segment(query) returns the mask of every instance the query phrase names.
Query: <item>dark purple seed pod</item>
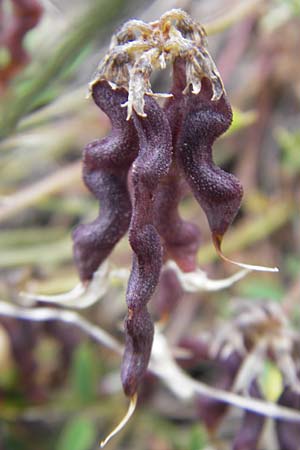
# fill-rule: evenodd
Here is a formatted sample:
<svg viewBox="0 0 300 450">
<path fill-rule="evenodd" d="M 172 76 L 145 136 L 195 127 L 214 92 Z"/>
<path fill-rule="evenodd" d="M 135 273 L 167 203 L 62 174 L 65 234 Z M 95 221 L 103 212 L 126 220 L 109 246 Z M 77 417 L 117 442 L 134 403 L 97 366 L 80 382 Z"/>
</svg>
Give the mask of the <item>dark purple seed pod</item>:
<svg viewBox="0 0 300 450">
<path fill-rule="evenodd" d="M 175 271 L 171 269 L 165 269 L 161 274 L 158 286 L 154 296 L 152 300 L 152 305 L 156 315 L 163 321 L 168 318 L 171 313 L 172 313 L 183 296 L 184 293 Z"/>
<path fill-rule="evenodd" d="M 137 154 L 138 146 L 136 132 L 132 122 L 126 120 L 126 110 L 120 106 L 127 100 L 127 92 L 123 89 L 113 90 L 106 81 L 100 81 L 92 86 L 92 93 L 95 103 L 110 117 L 112 124 L 112 130 L 110 135 L 100 140 L 96 140 L 86 146 L 83 158 L 83 179 L 88 188 L 100 202 L 101 209 L 99 217 L 91 223 L 79 225 L 73 232 L 74 250 L 74 258 L 82 281 L 90 280 L 99 266 L 107 257 L 128 229 L 131 215 L 131 203 L 127 187 L 127 176 L 129 168 Z"/>
<path fill-rule="evenodd" d="M 173 64 L 173 81 L 171 91 L 172 97 L 167 99 L 164 106 L 164 110 L 168 118 L 169 123 L 171 128 L 173 145 L 174 149 L 176 148 L 175 144 L 176 144 L 184 119 L 186 107 L 187 107 L 187 96 L 183 92 L 185 88 L 186 84 L 186 65 L 185 61 L 181 58 L 176 58 Z"/>
<path fill-rule="evenodd" d="M 300 422 L 289 422 L 285 420 L 276 420 L 275 424 L 278 443 L 281 450 L 299 450 L 300 440 Z M 298 410 L 300 410 L 300 395 L 299 391 L 295 391 L 290 387 L 286 387 L 283 391 L 278 401 L 279 406 L 280 405 Z"/>
<path fill-rule="evenodd" d="M 200 365 L 198 363 L 205 363 L 210 359 L 209 354 L 209 347 L 210 349 L 209 341 L 200 337 L 186 336 L 179 341 L 178 348 L 186 350 L 190 353 L 190 357 L 185 357 L 181 359 L 179 357 L 178 361 L 181 367 L 185 369 L 192 369 Z"/>
<path fill-rule="evenodd" d="M 38 365 L 36 360 L 35 351 L 38 341 L 38 335 L 39 325 L 31 323 L 27 321 L 5 317 L 1 317 L 0 323 L 2 327 L 4 327 L 10 339 L 10 348 L 17 367 L 19 382 L 19 387 L 28 398 L 32 401 L 38 401 L 45 398 L 45 391 L 39 386 L 37 374 L 38 370 Z"/>
<path fill-rule="evenodd" d="M 265 421 L 264 416 L 254 413 L 250 411 L 246 411 L 244 415 L 240 429 L 234 439 L 232 450 L 256 450 L 259 442 L 260 437 L 262 433 Z M 250 387 L 249 391 L 249 395 L 254 398 L 262 399 L 263 398 L 260 390 L 257 381 L 253 381 Z"/>
<path fill-rule="evenodd" d="M 145 119 L 134 114 L 134 122 L 138 133 L 139 143 L 139 153 L 137 158 L 133 163 L 131 175 L 132 179 L 133 199 L 132 215 L 129 232 L 129 241 L 134 253 L 133 258 L 133 263 L 126 296 L 126 300 L 128 308 L 128 313 L 125 323 L 126 341 L 125 352 L 123 360 L 121 377 L 125 393 L 131 397 L 136 393 L 138 385 L 146 370 L 150 358 L 153 336 L 153 324 L 147 309 L 147 304 L 154 292 L 159 280 L 162 261 L 162 248 L 159 235 L 154 225 L 154 205 L 157 186 L 163 177 L 167 175 L 171 164 L 172 154 L 171 133 L 168 121 L 163 111 L 152 98 L 145 98 Z"/>
<path fill-rule="evenodd" d="M 133 312 L 129 311 L 125 323 L 126 339 L 121 372 L 121 378 L 124 391 L 127 396 L 132 397 L 137 392 L 138 386 L 146 371 L 148 364 L 151 351 L 154 331 L 153 323 L 150 315 L 146 307 L 140 309 Z"/>
<path fill-rule="evenodd" d="M 200 239 L 200 232 L 197 226 L 181 219 L 178 212 L 178 207 L 181 199 L 186 192 L 187 188 L 181 169 L 174 159 L 172 167 L 166 179 L 160 184 L 157 196 L 155 208 L 155 224 L 163 241 L 165 253 L 165 259 L 174 259 L 181 269 L 187 272 L 195 270 L 196 266 L 196 255 L 199 247 Z M 173 65 L 173 85 L 171 91 L 172 97 L 166 101 L 164 108 L 166 114 L 170 125 L 172 136 L 173 148 L 176 148 L 178 137 L 185 113 L 186 101 L 186 97 L 182 92 L 186 84 L 185 67 L 185 63 L 181 58 L 177 58 Z"/>
<path fill-rule="evenodd" d="M 199 396 L 197 403 L 197 409 L 199 418 L 202 420 L 208 431 L 213 432 L 218 426 L 221 420 L 227 411 L 228 405 L 223 402 L 204 396 Z M 221 389 L 230 390 L 243 360 L 243 358 L 237 351 L 233 351 L 226 359 L 220 357 L 215 361 L 218 375 L 216 380 L 214 381 L 213 386 Z"/>
<path fill-rule="evenodd" d="M 206 215 L 215 242 L 221 242 L 222 237 L 234 219 L 240 206 L 243 192 L 240 182 L 232 175 L 222 170 L 213 163 L 212 156 L 212 146 L 215 140 L 228 129 L 232 120 L 232 111 L 225 94 L 217 101 L 212 101 L 212 88 L 209 80 L 205 78 L 202 81 L 202 87 L 200 93 L 196 95 L 191 93 L 187 93 L 187 107 L 184 121 L 178 142 L 176 154 L 177 159 L 183 170 L 186 178 L 196 198 Z"/>
<path fill-rule="evenodd" d="M 164 260 L 170 259 L 174 260 L 183 271 L 188 272 L 192 271 L 196 269 L 196 255 L 199 247 L 200 239 L 200 232 L 197 226 L 181 219 L 178 210 L 179 203 L 186 189 L 185 183 L 177 169 L 174 165 L 166 179 L 159 184 L 155 205 L 155 225 L 162 239 L 164 248 Z"/>
</svg>

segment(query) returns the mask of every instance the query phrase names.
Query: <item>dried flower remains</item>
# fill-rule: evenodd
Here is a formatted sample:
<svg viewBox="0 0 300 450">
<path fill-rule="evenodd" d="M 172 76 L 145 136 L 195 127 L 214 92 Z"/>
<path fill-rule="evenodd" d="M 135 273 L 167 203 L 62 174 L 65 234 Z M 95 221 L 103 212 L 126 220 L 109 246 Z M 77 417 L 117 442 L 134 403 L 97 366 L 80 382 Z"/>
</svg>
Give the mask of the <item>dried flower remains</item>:
<svg viewBox="0 0 300 450">
<path fill-rule="evenodd" d="M 270 400 L 276 400 L 278 405 L 286 406 L 299 411 L 300 399 L 299 363 L 299 334 L 291 328 L 283 309 L 277 304 L 265 301 L 254 303 L 235 300 L 234 315 L 228 322 L 213 332 L 209 339 L 204 340 L 202 336 L 186 338 L 182 342 L 183 347 L 191 351 L 191 367 L 205 361 L 213 363 L 215 375 L 213 383 L 215 387 L 243 394 L 246 398 Z M 263 432 L 266 420 L 265 416 L 249 409 L 244 412 L 240 427 L 235 434 L 232 448 L 236 450 L 257 449 Z M 215 434 L 228 410 L 227 404 L 207 396 L 199 396 L 197 402 L 198 415 L 210 435 Z M 279 448 L 285 450 L 298 448 L 300 433 L 299 420 L 294 422 L 281 418 L 277 418 L 274 425 Z M 272 375 L 265 376 L 272 370 Z"/>
</svg>

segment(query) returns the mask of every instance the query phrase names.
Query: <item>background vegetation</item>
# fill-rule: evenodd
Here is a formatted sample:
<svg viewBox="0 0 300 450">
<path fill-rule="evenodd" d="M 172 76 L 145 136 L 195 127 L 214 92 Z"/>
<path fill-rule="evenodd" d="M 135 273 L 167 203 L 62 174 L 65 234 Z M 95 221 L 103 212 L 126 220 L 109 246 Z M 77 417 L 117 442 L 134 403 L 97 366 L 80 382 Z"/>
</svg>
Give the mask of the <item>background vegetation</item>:
<svg viewBox="0 0 300 450">
<path fill-rule="evenodd" d="M 280 267 L 279 274 L 252 273 L 231 288 L 220 292 L 189 295 L 174 311 L 167 326 L 167 333 L 175 343 L 188 331 L 196 334 L 217 326 L 221 321 L 230 319 L 230 304 L 239 298 L 280 303 L 295 330 L 299 326 L 300 276 L 300 183 L 300 61 L 300 5 L 299 0 L 256 1 L 184 0 L 127 1 L 121 0 L 59 1 L 43 0 L 44 11 L 39 25 L 27 34 L 24 42 L 32 60 L 1 90 L 0 121 L 0 237 L 1 301 L 16 302 L 20 291 L 53 294 L 70 290 L 79 281 L 72 259 L 71 229 L 78 223 L 96 217 L 98 205 L 81 182 L 81 153 L 85 144 L 109 131 L 109 121 L 84 94 L 116 26 L 131 17 L 153 20 L 172 7 L 182 7 L 207 27 L 210 51 L 219 69 L 235 112 L 233 125 L 229 133 L 216 144 L 215 157 L 219 164 L 237 175 L 244 187 L 245 195 L 239 216 L 224 239 L 224 253 L 240 261 Z M 90 450 L 111 429 L 126 407 L 119 380 L 120 357 L 91 340 L 75 326 L 53 321 L 34 323 L 3 317 L 0 322 L 0 448 L 12 450 Z M 149 377 L 144 386 L 137 412 L 125 431 L 110 444 L 110 448 L 160 450 L 199 450 L 208 447 L 208 437 L 197 416 L 195 406 L 178 401 L 153 377 Z M 122 342 L 122 319 L 125 313 L 124 283 L 112 279 L 110 288 L 102 302 L 83 312 L 83 316 L 104 328 Z M 200 209 L 190 197 L 181 206 L 185 216 L 201 225 L 202 243 L 198 258 L 200 267 L 212 278 L 223 278 L 234 273 L 235 268 L 219 260 L 211 244 L 206 221 Z M 110 259 L 115 267 L 129 268 L 131 256 L 127 242 L 123 240 Z M 275 390 L 268 398 L 274 401 L 280 390 L 276 368 L 265 366 L 266 386 L 271 383 Z M 167 91 L 169 80 L 167 71 L 154 79 L 154 91 Z M 230 445 L 234 419 L 226 421 L 222 436 L 223 446 Z M 5 49 L 0 50 L 0 67 L 8 63 Z M 204 369 L 201 365 L 194 376 L 200 376 Z M 269 449 L 268 436 L 261 448 Z"/>
</svg>

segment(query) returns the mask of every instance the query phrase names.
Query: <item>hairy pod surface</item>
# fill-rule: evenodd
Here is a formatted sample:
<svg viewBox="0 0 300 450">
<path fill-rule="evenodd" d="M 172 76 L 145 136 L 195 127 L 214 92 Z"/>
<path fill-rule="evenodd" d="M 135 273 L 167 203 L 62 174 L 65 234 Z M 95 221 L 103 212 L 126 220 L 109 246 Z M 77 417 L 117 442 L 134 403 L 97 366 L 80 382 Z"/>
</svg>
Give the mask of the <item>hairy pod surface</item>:
<svg viewBox="0 0 300 450">
<path fill-rule="evenodd" d="M 187 94 L 187 109 L 178 144 L 176 155 L 187 180 L 197 200 L 206 214 L 211 231 L 214 236 L 222 237 L 234 219 L 239 209 L 243 193 L 243 189 L 237 178 L 218 167 L 213 163 L 212 154 L 212 146 L 215 140 L 229 128 L 232 120 L 232 113 L 230 105 L 224 93 L 219 101 L 211 102 L 212 91 L 209 80 L 204 79 L 200 93 L 196 95 L 191 93 Z"/>
<path fill-rule="evenodd" d="M 125 323 L 126 343 L 121 375 L 124 390 L 127 395 L 132 396 L 136 391 L 139 383 L 146 370 L 150 358 L 153 336 L 153 325 L 152 320 L 147 310 L 147 304 L 153 294 L 158 283 L 162 264 L 162 249 L 160 237 L 154 225 L 154 205 L 157 187 L 161 179 L 168 174 L 172 159 L 171 132 L 167 119 L 163 111 L 152 98 L 146 98 L 145 109 L 147 117 L 143 118 L 135 115 L 134 120 L 139 140 L 139 154 L 133 165 L 132 171 L 133 201 L 133 209 L 129 232 L 129 241 L 134 253 L 132 268 L 127 291 L 126 298 L 128 313 Z"/>
<path fill-rule="evenodd" d="M 73 232 L 74 250 L 74 258 L 82 280 L 90 280 L 99 266 L 107 257 L 113 249 L 117 242 L 121 239 L 128 229 L 131 216 L 131 204 L 127 187 L 127 176 L 129 168 L 137 153 L 137 135 L 132 122 L 126 121 L 126 112 L 121 106 L 127 97 L 125 89 L 113 90 L 105 80 L 94 85 L 93 96 L 95 103 L 108 115 L 112 123 L 112 130 L 110 135 L 100 140 L 96 140 L 86 146 L 83 158 L 83 178 L 87 187 L 99 201 L 101 209 L 99 216 L 92 223 L 79 225 Z"/>
<path fill-rule="evenodd" d="M 173 161 L 171 169 L 166 180 L 160 184 L 155 207 L 155 215 L 156 225 L 163 240 L 165 252 L 165 259 L 173 259 L 183 271 L 187 272 L 195 270 L 196 266 L 196 256 L 200 242 L 200 229 L 194 224 L 186 221 L 181 218 L 178 211 L 179 204 L 181 200 L 186 193 L 188 188 L 181 169 L 175 158 L 174 151 L 177 147 L 177 143 L 185 113 L 186 105 L 186 96 L 182 93 L 186 84 L 185 67 L 185 63 L 181 58 L 177 58 L 174 63 L 173 68 L 173 85 L 171 91 L 172 97 L 165 102 L 164 109 L 171 128 L 173 149 Z"/>
<path fill-rule="evenodd" d="M 174 310 L 183 296 L 184 294 L 183 290 L 176 274 L 173 269 L 165 269 L 161 274 L 158 287 L 153 300 L 155 313 L 159 318 L 164 319 L 169 317 L 169 316 Z"/>
<path fill-rule="evenodd" d="M 155 225 L 162 239 L 164 247 L 164 260 L 170 259 L 174 260 L 183 271 L 187 272 L 195 270 L 196 266 L 196 255 L 199 247 L 200 239 L 200 233 L 199 229 L 195 224 L 187 222 L 180 217 L 178 210 L 179 204 L 183 196 L 186 192 L 186 186 L 184 181 L 174 166 L 166 180 L 159 185 L 155 205 Z"/>
</svg>

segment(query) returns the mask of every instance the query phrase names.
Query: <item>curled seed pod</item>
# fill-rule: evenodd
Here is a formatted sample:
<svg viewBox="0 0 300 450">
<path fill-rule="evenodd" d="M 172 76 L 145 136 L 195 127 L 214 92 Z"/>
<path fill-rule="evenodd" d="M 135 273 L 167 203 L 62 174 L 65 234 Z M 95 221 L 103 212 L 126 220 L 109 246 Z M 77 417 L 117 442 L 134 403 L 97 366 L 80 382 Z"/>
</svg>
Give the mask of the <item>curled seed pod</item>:
<svg viewBox="0 0 300 450">
<path fill-rule="evenodd" d="M 276 420 L 276 432 L 280 450 L 299 450 L 300 434 L 300 423 L 293 423 L 283 420 Z M 278 401 L 278 404 L 284 406 L 295 409 L 300 410 L 300 395 L 299 391 L 295 391 L 290 387 L 286 387 L 282 393 Z"/>
<path fill-rule="evenodd" d="M 109 51 L 100 65 L 97 77 L 90 86 L 94 101 L 112 120 L 112 131 L 109 137 L 91 143 L 85 148 L 83 174 L 86 185 L 101 203 L 101 214 L 92 224 L 80 225 L 74 232 L 74 255 L 82 281 L 88 281 L 128 228 L 130 220 L 129 239 L 133 252 L 133 263 L 126 296 L 128 315 L 125 323 L 126 345 L 122 368 L 122 380 L 125 393 L 133 398 L 149 360 L 153 335 L 153 324 L 146 307 L 158 283 L 163 259 L 174 258 L 183 271 L 191 271 L 195 269 L 200 236 L 197 226 L 181 220 L 178 211 L 178 206 L 188 184 L 206 213 L 215 240 L 221 238 L 232 221 L 239 207 L 242 194 L 241 186 L 235 178 L 214 165 L 212 159 L 212 144 L 230 125 L 232 116 L 231 109 L 223 91 L 223 86 L 213 62 L 207 52 L 203 28 L 182 11 L 172 10 L 160 19 L 147 25 L 140 21 L 131 21 L 124 25 L 114 37 Z M 162 94 L 167 100 L 162 110 L 152 96 L 150 77 L 152 70 L 165 67 L 166 60 L 174 64 L 172 94 Z M 129 180 L 131 201 L 126 187 Z"/>
<path fill-rule="evenodd" d="M 174 165 L 166 179 L 159 186 L 156 198 L 155 207 L 155 225 L 163 241 L 164 249 L 164 259 L 173 259 L 183 271 L 188 272 L 192 271 L 196 269 L 196 255 L 199 247 L 200 239 L 200 232 L 197 226 L 181 219 L 178 210 L 179 204 L 186 187 L 184 181 Z"/>
<path fill-rule="evenodd" d="M 178 208 L 180 201 L 185 193 L 187 187 L 180 169 L 174 158 L 172 167 L 166 179 L 159 186 L 155 208 L 155 220 L 156 226 L 163 240 L 165 252 L 165 259 L 173 258 L 183 271 L 193 271 L 196 267 L 196 254 L 198 250 L 200 241 L 200 232 L 197 226 L 181 219 L 178 212 Z M 166 101 L 164 108 L 166 114 L 170 125 L 172 136 L 173 148 L 176 148 L 178 136 L 184 115 L 186 99 L 183 93 L 186 84 L 185 67 L 185 63 L 181 58 L 177 58 L 174 63 L 173 68 L 173 85 L 171 91 L 172 97 Z"/>
<path fill-rule="evenodd" d="M 129 168 L 137 153 L 137 136 L 132 122 L 126 121 L 126 111 L 120 106 L 128 96 L 124 89 L 113 90 L 105 80 L 94 84 L 92 93 L 95 103 L 110 117 L 112 124 L 112 130 L 110 135 L 100 140 L 93 141 L 85 147 L 83 161 L 83 177 L 86 185 L 99 201 L 101 205 L 101 211 L 99 217 L 90 224 L 79 225 L 73 232 L 74 248 L 74 256 L 82 281 L 90 280 L 94 273 L 126 232 L 129 226 L 131 214 L 131 204 L 127 187 L 127 176 Z"/>
<path fill-rule="evenodd" d="M 162 262 L 162 249 L 159 235 L 154 225 L 154 204 L 157 186 L 162 178 L 167 175 L 170 167 L 172 154 L 171 133 L 167 119 L 163 111 L 152 98 L 145 98 L 145 111 L 148 116 L 144 118 L 134 115 L 134 121 L 138 134 L 140 147 L 138 157 L 134 162 L 132 169 L 133 207 L 129 233 L 129 241 L 134 253 L 133 258 L 133 263 L 126 296 L 128 314 L 125 323 L 126 343 L 121 376 L 125 393 L 132 397 L 137 389 L 138 383 L 144 374 L 148 364 L 153 340 L 153 324 L 146 306 L 152 295 L 158 283 Z"/>
<path fill-rule="evenodd" d="M 133 312 L 134 313 L 129 312 L 125 323 L 126 339 L 125 346 L 125 350 L 123 358 L 121 374 L 121 378 L 125 394 L 131 398 L 137 391 L 139 383 L 143 377 L 147 368 L 151 351 L 154 331 L 153 323 L 150 315 L 146 307 L 142 308 Z"/>
<path fill-rule="evenodd" d="M 244 415 L 240 429 L 234 439 L 233 450 L 256 450 L 259 442 L 260 437 L 262 433 L 265 421 L 264 416 L 254 413 L 250 411 L 246 411 Z M 257 381 L 253 381 L 249 389 L 249 395 L 255 398 L 262 399 L 263 398 Z"/>
<path fill-rule="evenodd" d="M 212 93 L 211 85 L 208 79 L 204 79 L 200 93 L 196 95 L 189 93 L 187 101 L 187 109 L 177 148 L 177 158 L 184 172 L 186 178 L 197 200 L 206 214 L 213 237 L 220 240 L 235 217 L 239 209 L 243 192 L 240 182 L 232 175 L 215 166 L 212 159 L 212 146 L 217 137 L 224 133 L 231 124 L 232 116 L 231 108 L 225 94 L 217 101 L 211 101 Z"/>
</svg>

